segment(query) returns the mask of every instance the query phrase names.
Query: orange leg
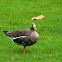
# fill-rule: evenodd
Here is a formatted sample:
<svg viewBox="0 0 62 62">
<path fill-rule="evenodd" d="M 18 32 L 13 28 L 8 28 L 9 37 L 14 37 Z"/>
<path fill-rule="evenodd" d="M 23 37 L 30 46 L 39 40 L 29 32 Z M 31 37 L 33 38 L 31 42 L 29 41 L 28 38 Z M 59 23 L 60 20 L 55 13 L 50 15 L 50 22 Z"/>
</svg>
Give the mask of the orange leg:
<svg viewBox="0 0 62 62">
<path fill-rule="evenodd" d="M 25 49 L 26 47 L 24 45 L 24 52 L 25 54 Z"/>
</svg>

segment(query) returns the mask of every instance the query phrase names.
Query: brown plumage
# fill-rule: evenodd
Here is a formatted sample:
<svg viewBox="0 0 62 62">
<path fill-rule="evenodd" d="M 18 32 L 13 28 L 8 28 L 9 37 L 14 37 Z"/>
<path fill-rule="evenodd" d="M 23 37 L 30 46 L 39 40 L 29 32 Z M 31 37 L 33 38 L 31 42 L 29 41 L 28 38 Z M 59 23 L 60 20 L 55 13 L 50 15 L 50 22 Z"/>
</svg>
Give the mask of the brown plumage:
<svg viewBox="0 0 62 62">
<path fill-rule="evenodd" d="M 37 41 L 39 37 L 38 33 L 35 31 L 36 27 L 34 23 L 32 23 L 30 27 L 31 30 L 26 29 L 22 29 L 10 31 L 2 31 L 6 34 L 4 35 L 7 36 L 11 38 L 11 40 L 19 45 L 23 45 L 24 46 L 24 50 L 25 50 L 25 46 L 29 46 L 35 44 Z M 24 51 L 24 53 L 25 53 L 25 52 Z"/>
</svg>

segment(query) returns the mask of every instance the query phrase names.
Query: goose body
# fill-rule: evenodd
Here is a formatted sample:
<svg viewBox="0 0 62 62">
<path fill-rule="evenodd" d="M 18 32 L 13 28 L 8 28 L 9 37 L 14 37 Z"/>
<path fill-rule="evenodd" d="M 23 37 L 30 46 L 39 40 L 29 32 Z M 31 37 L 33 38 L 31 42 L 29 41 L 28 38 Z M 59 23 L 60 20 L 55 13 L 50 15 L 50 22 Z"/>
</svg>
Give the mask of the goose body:
<svg viewBox="0 0 62 62">
<path fill-rule="evenodd" d="M 6 34 L 4 35 L 10 37 L 13 42 L 19 45 L 23 45 L 25 48 L 25 46 L 29 46 L 35 44 L 37 41 L 39 37 L 39 35 L 35 30 L 36 27 L 34 23 L 32 23 L 30 27 L 31 30 L 26 29 L 22 29 L 10 31 L 2 31 Z"/>
</svg>

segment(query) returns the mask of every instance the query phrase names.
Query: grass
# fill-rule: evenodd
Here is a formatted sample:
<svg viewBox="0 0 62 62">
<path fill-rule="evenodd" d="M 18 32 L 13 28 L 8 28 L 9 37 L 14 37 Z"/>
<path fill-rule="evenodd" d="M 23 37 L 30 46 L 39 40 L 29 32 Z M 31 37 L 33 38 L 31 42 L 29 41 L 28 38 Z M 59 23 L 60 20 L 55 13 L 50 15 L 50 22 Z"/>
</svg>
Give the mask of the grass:
<svg viewBox="0 0 62 62">
<path fill-rule="evenodd" d="M 53 1 L 47 0 L 22 0 L 24 1 L 20 0 L 10 0 L 12 1 L 6 0 L 0 0 L 0 62 L 62 62 L 62 1 L 60 0 L 51 0 Z M 27 47 L 26 48 L 26 52 L 27 53 L 23 54 L 23 46 L 17 45 L 12 42 L 8 37 L 3 37 L 3 35 L 4 35 L 2 31 L 7 30 L 7 31 L 11 31 L 17 29 L 29 29 L 31 23 L 35 23 L 37 27 L 36 31 L 39 33 L 39 39 L 37 43 L 31 46 Z M 39 20 L 31 20 L 32 17 L 41 15 L 41 14 L 45 16 L 45 19 Z M 53 54 L 49 54 L 50 49 L 52 52 L 56 52 Z M 43 31 L 39 31 L 39 29 L 44 29 L 42 28 L 46 29 Z M 35 8 L 32 8 L 33 7 Z"/>
</svg>

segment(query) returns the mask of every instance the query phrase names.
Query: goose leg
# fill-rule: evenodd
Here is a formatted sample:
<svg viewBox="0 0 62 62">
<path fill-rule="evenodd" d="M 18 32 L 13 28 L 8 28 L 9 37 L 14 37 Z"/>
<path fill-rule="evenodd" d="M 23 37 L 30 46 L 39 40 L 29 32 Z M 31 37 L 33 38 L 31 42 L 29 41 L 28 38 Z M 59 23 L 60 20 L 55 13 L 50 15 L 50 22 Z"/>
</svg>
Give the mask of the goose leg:
<svg viewBox="0 0 62 62">
<path fill-rule="evenodd" d="M 26 47 L 24 45 L 24 52 L 25 54 L 25 49 Z"/>
</svg>

